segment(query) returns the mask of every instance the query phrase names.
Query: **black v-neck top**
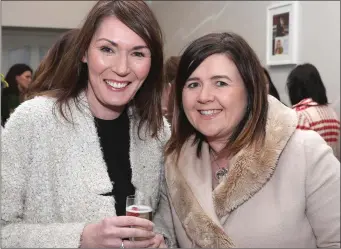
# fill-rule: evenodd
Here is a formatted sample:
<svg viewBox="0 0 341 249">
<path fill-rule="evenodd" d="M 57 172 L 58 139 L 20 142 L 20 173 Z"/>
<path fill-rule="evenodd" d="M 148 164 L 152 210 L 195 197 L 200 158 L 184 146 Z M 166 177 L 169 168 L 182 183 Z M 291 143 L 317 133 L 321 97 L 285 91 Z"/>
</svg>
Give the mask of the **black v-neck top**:
<svg viewBox="0 0 341 249">
<path fill-rule="evenodd" d="M 129 156 L 130 143 L 129 126 L 129 119 L 126 109 L 119 117 L 113 120 L 103 120 L 95 117 L 95 122 L 100 141 L 101 146 L 105 161 L 107 166 L 107 170 L 112 183 L 113 183 L 113 191 L 104 195 L 114 196 L 115 200 L 116 215 L 118 216 L 125 215 L 126 207 L 126 196 L 135 194 L 135 188 L 131 182 L 132 174 Z"/>
</svg>

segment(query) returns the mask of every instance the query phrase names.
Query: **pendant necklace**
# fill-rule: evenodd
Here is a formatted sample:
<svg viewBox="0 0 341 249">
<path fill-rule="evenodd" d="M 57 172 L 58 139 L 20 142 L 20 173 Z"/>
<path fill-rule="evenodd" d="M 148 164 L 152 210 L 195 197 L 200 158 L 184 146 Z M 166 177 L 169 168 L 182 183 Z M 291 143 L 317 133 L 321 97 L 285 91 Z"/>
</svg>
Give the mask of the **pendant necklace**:
<svg viewBox="0 0 341 249">
<path fill-rule="evenodd" d="M 220 167 L 218 163 L 216 162 L 217 158 L 215 157 L 214 153 L 212 153 L 213 151 L 211 150 L 212 155 L 214 158 L 214 163 L 218 166 L 219 170 L 216 171 L 215 176 L 215 177 L 218 181 L 220 183 L 227 174 L 228 173 L 228 169 L 225 167 Z"/>
</svg>

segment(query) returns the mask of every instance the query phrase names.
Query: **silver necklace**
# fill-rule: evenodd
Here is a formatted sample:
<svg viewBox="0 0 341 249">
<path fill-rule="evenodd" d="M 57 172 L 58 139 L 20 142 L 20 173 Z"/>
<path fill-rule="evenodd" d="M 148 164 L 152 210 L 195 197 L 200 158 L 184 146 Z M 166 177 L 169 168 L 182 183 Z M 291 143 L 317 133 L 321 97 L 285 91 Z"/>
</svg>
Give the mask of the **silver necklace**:
<svg viewBox="0 0 341 249">
<path fill-rule="evenodd" d="M 212 155 L 214 158 L 214 162 L 218 167 L 220 169 L 215 172 L 215 177 L 218 181 L 220 183 L 227 174 L 228 173 L 228 169 L 225 167 L 220 167 L 216 160 L 218 159 L 215 156 L 213 151 L 211 150 Z"/>
</svg>

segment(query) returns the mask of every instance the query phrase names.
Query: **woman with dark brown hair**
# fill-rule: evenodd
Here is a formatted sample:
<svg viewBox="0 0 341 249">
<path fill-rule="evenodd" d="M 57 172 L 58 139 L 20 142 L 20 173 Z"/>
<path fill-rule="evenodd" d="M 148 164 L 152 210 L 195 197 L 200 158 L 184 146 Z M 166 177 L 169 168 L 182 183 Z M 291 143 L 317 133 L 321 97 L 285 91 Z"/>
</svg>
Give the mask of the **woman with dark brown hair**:
<svg viewBox="0 0 341 249">
<path fill-rule="evenodd" d="M 135 194 L 138 200 L 143 195 L 151 200 L 150 207 L 154 212 L 158 205 L 163 168 L 163 147 L 171 134 L 166 121 L 162 116 L 161 108 L 163 56 L 162 34 L 156 18 L 146 3 L 142 1 L 98 1 L 89 13 L 83 25 L 71 40 L 65 52 L 50 50 L 28 94 L 29 99 L 16 109 L 2 132 L 2 160 L 1 174 L 2 180 L 1 197 L 2 247 L 84 248 L 165 247 L 163 237 L 158 233 L 162 228 L 150 221 L 139 217 L 126 216 L 126 197 Z"/>
<path fill-rule="evenodd" d="M 181 57 L 175 83 L 175 102 L 173 115 L 172 135 L 166 147 L 165 182 L 159 211 L 165 225 L 167 225 L 181 248 L 227 248 L 231 247 L 250 248 L 287 248 L 340 247 L 340 166 L 331 149 L 316 132 L 296 129 L 297 119 L 295 112 L 267 93 L 266 83 L 263 69 L 255 53 L 243 38 L 233 33 L 213 33 L 199 38 L 190 44 Z"/>
</svg>

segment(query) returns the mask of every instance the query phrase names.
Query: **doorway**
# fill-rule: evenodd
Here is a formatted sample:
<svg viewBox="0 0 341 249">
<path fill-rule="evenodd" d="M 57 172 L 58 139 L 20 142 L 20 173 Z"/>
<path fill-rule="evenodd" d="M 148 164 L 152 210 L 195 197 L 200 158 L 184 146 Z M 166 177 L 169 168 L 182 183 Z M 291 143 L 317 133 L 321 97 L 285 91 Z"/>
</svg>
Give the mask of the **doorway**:
<svg viewBox="0 0 341 249">
<path fill-rule="evenodd" d="M 17 63 L 24 63 L 28 65 L 35 71 L 37 68 L 41 60 L 45 55 L 48 50 L 54 43 L 60 35 L 68 30 L 65 29 L 51 29 L 29 28 L 2 27 L 2 45 L 1 72 L 5 75 L 11 66 Z"/>
</svg>

